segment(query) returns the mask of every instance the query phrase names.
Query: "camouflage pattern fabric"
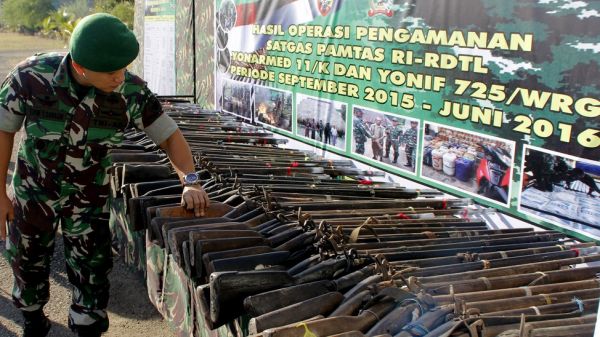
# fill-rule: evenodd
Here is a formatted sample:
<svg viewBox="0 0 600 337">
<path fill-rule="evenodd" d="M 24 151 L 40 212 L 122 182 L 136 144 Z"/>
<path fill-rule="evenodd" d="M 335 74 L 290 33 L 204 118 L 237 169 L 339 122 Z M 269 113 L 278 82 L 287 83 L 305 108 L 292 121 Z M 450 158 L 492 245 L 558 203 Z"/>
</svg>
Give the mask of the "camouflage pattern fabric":
<svg viewBox="0 0 600 337">
<path fill-rule="evenodd" d="M 152 303 L 163 317 L 167 317 L 167 312 L 165 308 L 162 295 L 163 283 L 163 278 L 165 267 L 165 250 L 151 241 L 149 237 L 149 233 L 146 233 L 146 257 L 147 255 L 146 264 L 146 282 L 149 298 Z"/>
<path fill-rule="evenodd" d="M 414 168 L 414 154 L 416 150 L 417 140 L 417 129 L 415 128 L 411 128 L 404 133 L 403 141 L 406 145 L 405 146 L 405 151 L 407 159 L 407 165 L 413 166 Z"/>
<path fill-rule="evenodd" d="M 160 104 L 139 77 L 126 72 L 124 83 L 113 93 L 104 94 L 91 87 L 84 98 L 79 99 L 68 67 L 70 55 L 52 53 L 34 56 L 19 64 L 4 82 L 0 90 L 0 106 L 9 113 L 24 117 L 24 138 L 21 143 L 12 184 L 14 199 L 15 219 L 9 227 L 9 237 L 6 254 L 12 266 L 16 279 L 13 297 L 16 307 L 30 311 L 43 307 L 48 301 L 48 275 L 55 234 L 60 223 L 63 235 L 68 276 L 74 287 L 73 301 L 69 314 L 71 322 L 76 325 L 89 325 L 99 321 L 103 325 L 109 325 L 105 310 L 107 305 L 109 289 L 108 274 L 112 266 L 107 201 L 109 190 L 107 169 L 111 164 L 107 154 L 108 149 L 121 143 L 125 127 L 134 126 L 140 130 L 149 125 L 163 113 Z"/>
<path fill-rule="evenodd" d="M 399 155 L 399 146 L 403 137 L 403 131 L 401 126 L 399 125 L 395 125 L 397 126 L 391 126 L 389 134 L 388 139 L 392 147 L 394 152 L 394 156 L 393 163 L 396 163 Z M 388 149 L 388 155 L 389 153 L 389 147 Z"/>
<path fill-rule="evenodd" d="M 194 328 L 194 312 L 192 302 L 191 290 L 193 287 L 192 282 L 187 276 L 184 271 L 176 262 L 170 254 L 167 259 L 164 282 L 163 295 L 166 317 L 169 323 L 176 331 L 177 336 L 193 336 Z"/>
<path fill-rule="evenodd" d="M 209 109 L 215 108 L 215 104 L 214 100 L 215 94 L 215 87 L 222 84 L 216 82 L 215 77 L 215 55 L 214 51 L 215 31 L 215 23 L 214 19 L 216 14 L 213 1 L 209 1 L 191 0 L 195 2 L 195 23 L 196 45 L 194 47 L 196 51 L 196 69 L 195 84 L 196 103 L 204 108 Z"/>
<path fill-rule="evenodd" d="M 125 202 L 123 198 L 110 198 L 109 204 L 110 212 L 109 226 L 120 248 L 120 254 L 127 265 L 146 274 L 145 231 L 134 231 L 128 216 L 127 216 L 124 204 Z"/>
<path fill-rule="evenodd" d="M 368 138 L 372 138 L 364 122 L 361 118 L 354 118 L 353 127 L 353 133 L 356 146 L 355 152 L 359 154 L 364 154 L 364 144 Z"/>
<path fill-rule="evenodd" d="M 176 0 L 175 35 L 176 50 L 175 54 L 176 90 L 176 95 L 194 95 L 194 67 L 193 60 L 194 56 L 193 43 L 193 27 L 192 23 L 194 11 L 192 9 L 192 2 L 188 0 Z"/>
</svg>

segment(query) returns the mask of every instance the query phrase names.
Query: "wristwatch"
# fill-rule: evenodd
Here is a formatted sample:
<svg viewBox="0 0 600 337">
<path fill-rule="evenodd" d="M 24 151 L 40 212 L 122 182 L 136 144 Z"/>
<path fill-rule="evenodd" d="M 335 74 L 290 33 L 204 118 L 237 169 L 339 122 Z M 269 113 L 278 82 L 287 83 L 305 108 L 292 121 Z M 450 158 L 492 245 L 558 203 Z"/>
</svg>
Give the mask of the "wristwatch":
<svg viewBox="0 0 600 337">
<path fill-rule="evenodd" d="M 199 175 L 195 172 L 191 172 L 184 175 L 183 181 L 183 185 L 185 186 L 196 185 L 200 184 L 200 179 Z"/>
</svg>

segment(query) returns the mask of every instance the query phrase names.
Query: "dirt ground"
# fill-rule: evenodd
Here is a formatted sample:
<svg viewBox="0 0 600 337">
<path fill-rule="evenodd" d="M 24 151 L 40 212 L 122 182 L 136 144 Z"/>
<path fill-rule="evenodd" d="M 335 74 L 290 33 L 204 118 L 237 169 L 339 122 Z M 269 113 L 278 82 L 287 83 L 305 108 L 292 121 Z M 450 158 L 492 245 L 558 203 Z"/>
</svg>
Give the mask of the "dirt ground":
<svg viewBox="0 0 600 337">
<path fill-rule="evenodd" d="M 108 308 L 110 323 L 110 328 L 104 336 L 111 337 L 174 336 L 174 333 L 149 301 L 144 281 L 141 276 L 124 265 L 119 256 L 114 257 L 114 267 L 110 277 L 111 285 L 111 295 Z M 48 337 L 65 337 L 76 336 L 67 328 L 67 318 L 68 310 L 71 300 L 71 290 L 66 273 L 62 240 L 59 235 L 56 242 L 55 252 L 51 267 L 50 286 L 51 298 L 44 311 L 52 322 L 52 327 Z M 17 34 L 4 33 L 0 32 L 0 73 L 2 78 L 21 60 L 37 52 L 64 50 L 62 42 L 28 36 L 24 37 Z M 12 305 L 11 296 L 13 281 L 12 272 L 6 260 L 0 256 L 0 337 L 12 337 L 21 336 L 23 322 L 19 311 Z M 5 251 L 5 242 L 0 239 L 0 255 Z M 12 172 L 14 166 L 11 162 L 8 173 Z M 13 161 L 16 156 L 13 150 Z"/>
</svg>

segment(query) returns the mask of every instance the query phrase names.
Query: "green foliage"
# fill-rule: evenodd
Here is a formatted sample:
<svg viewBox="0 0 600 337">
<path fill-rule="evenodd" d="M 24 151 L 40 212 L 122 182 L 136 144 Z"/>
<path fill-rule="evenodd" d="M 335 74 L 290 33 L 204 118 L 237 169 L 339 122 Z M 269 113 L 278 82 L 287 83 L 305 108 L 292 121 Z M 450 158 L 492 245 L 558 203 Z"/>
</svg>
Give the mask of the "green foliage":
<svg viewBox="0 0 600 337">
<path fill-rule="evenodd" d="M 134 7 L 133 3 L 125 2 L 121 2 L 116 4 L 114 8 L 109 12 L 113 15 L 119 18 L 131 29 L 133 29 L 134 17 Z"/>
<path fill-rule="evenodd" d="M 60 39 L 64 41 L 68 41 L 75 26 L 81 18 L 76 18 L 74 14 L 71 14 L 63 10 L 58 10 L 53 13 L 43 20 L 43 23 L 40 31 L 42 35 L 52 38 Z"/>
<path fill-rule="evenodd" d="M 88 15 L 92 13 L 91 9 L 90 9 L 88 4 L 88 0 L 74 0 L 64 4 L 61 8 L 63 10 L 67 13 L 74 15 L 75 18 L 81 18 Z"/>
<path fill-rule="evenodd" d="M 21 30 L 25 30 L 31 32 L 38 30 L 43 25 L 43 21 L 54 9 L 52 4 L 52 0 L 4 0 L 2 3 L 1 17 L 3 24 L 12 29 Z"/>
<path fill-rule="evenodd" d="M 134 0 L 94 0 L 94 8 L 89 8 L 88 3 L 89 0 L 73 0 L 64 4 L 58 9 L 53 8 L 52 4 L 53 0 L 0 0 L 0 26 L 7 29 L 26 31 L 30 33 L 39 32 L 44 36 L 59 39 L 66 41 L 69 39 L 74 27 L 81 18 L 87 15 L 98 12 L 104 12 L 109 13 L 119 18 L 133 30 L 134 12 Z"/>
<path fill-rule="evenodd" d="M 133 29 L 134 13 L 134 0 L 95 0 L 95 5 L 94 12 L 105 12 L 113 15 L 117 17 L 123 21 L 131 29 Z"/>
</svg>

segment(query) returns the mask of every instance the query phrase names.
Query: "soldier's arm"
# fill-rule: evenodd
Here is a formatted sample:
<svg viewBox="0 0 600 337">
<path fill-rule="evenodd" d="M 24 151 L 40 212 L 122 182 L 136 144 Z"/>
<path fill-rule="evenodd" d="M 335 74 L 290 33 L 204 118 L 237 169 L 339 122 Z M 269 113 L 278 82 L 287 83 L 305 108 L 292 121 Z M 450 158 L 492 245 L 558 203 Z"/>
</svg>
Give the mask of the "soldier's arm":
<svg viewBox="0 0 600 337">
<path fill-rule="evenodd" d="M 4 240 L 6 237 L 6 222 L 14 219 L 14 210 L 11 202 L 7 194 L 6 187 L 9 163 L 13 149 L 15 133 L 20 129 L 24 118 L 24 110 L 25 104 L 23 98 L 25 96 L 19 83 L 16 78 L 16 71 L 9 75 L 0 86 L 0 239 Z"/>
<path fill-rule="evenodd" d="M 169 158 L 179 177 L 182 179 L 184 175 L 191 172 L 195 172 L 195 168 L 190 148 L 181 131 L 177 128 L 165 141 L 160 144 L 160 147 L 165 150 Z M 191 209 L 193 208 L 196 216 L 203 216 L 206 208 L 208 207 L 210 202 L 206 193 L 200 185 L 185 186 L 182 195 L 182 204 L 186 206 L 186 208 Z"/>
<path fill-rule="evenodd" d="M 0 184 L 0 239 L 6 239 L 6 221 L 11 221 L 14 216 L 14 211 L 10 200 L 7 195 L 6 186 L 8 167 L 14 142 L 14 133 L 4 131 L 0 131 L 0 179 L 3 183 Z"/>
<path fill-rule="evenodd" d="M 195 168 L 190 148 L 176 124 L 168 115 L 163 112 L 162 106 L 156 96 L 145 86 L 142 90 L 144 103 L 136 113 L 134 119 L 134 123 L 138 129 L 143 130 L 148 136 L 153 141 L 161 147 L 167 154 L 175 170 L 182 181 L 185 174 L 195 172 Z M 199 184 L 192 186 L 185 186 L 182 193 L 181 204 L 191 211 L 193 209 L 196 216 L 203 216 L 206 209 L 209 205 L 209 200 L 207 194 Z"/>
</svg>

